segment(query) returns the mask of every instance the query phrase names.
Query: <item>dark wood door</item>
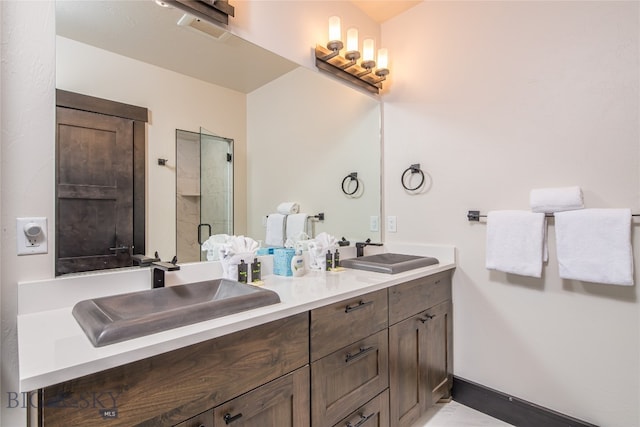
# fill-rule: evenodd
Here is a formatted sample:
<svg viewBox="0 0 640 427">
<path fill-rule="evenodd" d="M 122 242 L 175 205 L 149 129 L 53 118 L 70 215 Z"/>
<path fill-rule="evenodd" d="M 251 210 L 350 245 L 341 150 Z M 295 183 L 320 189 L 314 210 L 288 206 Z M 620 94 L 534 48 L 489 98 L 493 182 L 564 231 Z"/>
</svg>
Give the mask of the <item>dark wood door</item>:
<svg viewBox="0 0 640 427">
<path fill-rule="evenodd" d="M 133 120 L 67 108 L 57 107 L 56 153 L 57 157 L 57 182 L 56 245 L 57 251 L 56 274 L 130 266 L 133 243 L 133 139 L 134 129 Z"/>
<path fill-rule="evenodd" d="M 450 397 L 453 383 L 453 372 L 452 313 L 452 305 L 451 301 L 446 301 L 426 311 L 429 319 L 426 323 L 428 336 L 427 338 L 428 346 L 426 350 L 427 372 L 428 377 L 427 381 L 430 406 L 436 403 L 442 398 L 446 398 Z"/>
</svg>

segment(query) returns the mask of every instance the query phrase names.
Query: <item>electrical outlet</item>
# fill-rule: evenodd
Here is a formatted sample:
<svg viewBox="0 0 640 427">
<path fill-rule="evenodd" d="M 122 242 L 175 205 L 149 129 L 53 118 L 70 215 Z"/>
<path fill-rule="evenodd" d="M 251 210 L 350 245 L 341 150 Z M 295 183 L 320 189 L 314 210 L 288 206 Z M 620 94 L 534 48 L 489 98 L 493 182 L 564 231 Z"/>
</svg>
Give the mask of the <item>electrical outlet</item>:
<svg viewBox="0 0 640 427">
<path fill-rule="evenodd" d="M 377 216 L 370 216 L 370 231 L 373 232 L 378 232 L 379 230 L 379 217 Z"/>
<path fill-rule="evenodd" d="M 397 232 L 397 217 L 395 216 L 387 216 L 387 225 L 386 230 L 389 232 L 393 232 L 393 233 Z"/>
<path fill-rule="evenodd" d="M 28 218 L 16 218 L 16 231 L 17 253 L 19 255 L 44 254 L 48 252 L 47 229 L 47 219 L 43 217 L 32 217 Z"/>
</svg>

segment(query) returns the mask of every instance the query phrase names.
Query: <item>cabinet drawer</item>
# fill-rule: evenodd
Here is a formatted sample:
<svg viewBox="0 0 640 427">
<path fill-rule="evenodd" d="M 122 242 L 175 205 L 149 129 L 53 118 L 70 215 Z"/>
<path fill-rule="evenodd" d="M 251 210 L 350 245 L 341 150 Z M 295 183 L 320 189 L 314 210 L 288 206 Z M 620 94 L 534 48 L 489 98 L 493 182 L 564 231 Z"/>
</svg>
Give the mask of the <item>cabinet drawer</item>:
<svg viewBox="0 0 640 427">
<path fill-rule="evenodd" d="M 429 276 L 417 279 L 401 284 L 389 288 L 389 325 L 394 324 L 451 298 L 451 281 L 452 271 L 450 270 Z"/>
<path fill-rule="evenodd" d="M 236 427 L 272 426 L 277 427 L 308 427 L 310 423 L 309 402 L 309 367 L 305 366 L 285 376 L 275 380 L 213 409 L 213 427 L 231 426 Z"/>
<path fill-rule="evenodd" d="M 180 423 L 175 425 L 174 427 L 213 427 L 213 410 L 210 410 L 189 419 Z"/>
<path fill-rule="evenodd" d="M 316 427 L 333 425 L 337 422 L 388 387 L 388 330 L 385 329 L 373 335 L 333 353 L 311 364 L 312 425 Z"/>
<path fill-rule="evenodd" d="M 387 289 L 374 292 L 323 307 L 311 311 L 310 337 L 311 345 L 311 360 L 313 361 L 386 328 L 388 323 Z"/>
<path fill-rule="evenodd" d="M 338 423 L 333 426 L 336 427 L 389 427 L 389 394 L 388 390 L 386 390 L 373 399 L 362 406 Z"/>
</svg>

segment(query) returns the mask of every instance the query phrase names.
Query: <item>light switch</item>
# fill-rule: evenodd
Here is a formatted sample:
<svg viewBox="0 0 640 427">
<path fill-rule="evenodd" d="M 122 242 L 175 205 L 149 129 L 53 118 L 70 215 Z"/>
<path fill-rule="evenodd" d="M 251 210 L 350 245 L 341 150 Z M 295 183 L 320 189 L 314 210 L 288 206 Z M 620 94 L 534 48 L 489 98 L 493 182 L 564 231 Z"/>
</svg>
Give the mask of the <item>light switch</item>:
<svg viewBox="0 0 640 427">
<path fill-rule="evenodd" d="M 387 224 L 386 231 L 389 232 L 397 232 L 397 217 L 395 216 L 387 216 Z"/>
<path fill-rule="evenodd" d="M 30 217 L 26 218 L 17 218 L 16 221 L 17 227 L 16 231 L 17 253 L 19 255 L 44 254 L 48 252 L 47 225 L 47 218 L 43 217 Z"/>
<path fill-rule="evenodd" d="M 377 216 L 370 216 L 370 231 L 373 232 L 378 232 L 379 230 L 379 217 Z"/>
</svg>

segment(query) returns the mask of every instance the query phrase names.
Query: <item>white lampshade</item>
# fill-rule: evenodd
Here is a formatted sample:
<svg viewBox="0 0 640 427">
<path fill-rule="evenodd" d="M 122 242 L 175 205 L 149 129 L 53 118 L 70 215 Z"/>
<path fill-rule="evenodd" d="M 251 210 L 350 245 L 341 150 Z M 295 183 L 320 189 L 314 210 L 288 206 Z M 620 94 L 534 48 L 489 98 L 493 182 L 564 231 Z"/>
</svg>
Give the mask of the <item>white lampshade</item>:
<svg viewBox="0 0 640 427">
<path fill-rule="evenodd" d="M 362 57 L 363 61 L 374 61 L 374 40 L 370 38 L 366 39 L 364 39 L 363 44 L 363 53 Z"/>
<path fill-rule="evenodd" d="M 346 50 L 349 51 L 353 52 L 354 51 L 358 51 L 358 30 L 355 28 L 349 28 L 347 31 L 347 39 Z"/>
<path fill-rule="evenodd" d="M 388 68 L 388 51 L 386 48 L 382 48 L 378 50 L 377 63 L 377 67 L 380 69 L 384 69 Z"/>
<path fill-rule="evenodd" d="M 331 16 L 329 19 L 329 41 L 337 41 L 341 40 L 341 24 L 340 17 L 336 16 Z"/>
</svg>

